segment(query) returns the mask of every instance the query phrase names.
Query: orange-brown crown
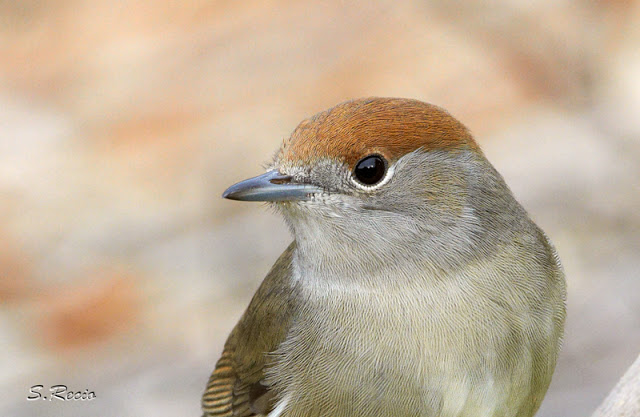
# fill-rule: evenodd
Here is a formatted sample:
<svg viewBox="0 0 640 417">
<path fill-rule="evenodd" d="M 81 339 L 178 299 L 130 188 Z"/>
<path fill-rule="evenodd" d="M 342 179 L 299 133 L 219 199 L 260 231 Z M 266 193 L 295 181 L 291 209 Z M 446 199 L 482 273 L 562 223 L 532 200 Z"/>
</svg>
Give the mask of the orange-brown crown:
<svg viewBox="0 0 640 417">
<path fill-rule="evenodd" d="M 421 148 L 425 150 L 458 150 L 467 149 L 479 151 L 478 146 L 465 126 L 443 109 L 433 105 L 416 100 L 396 98 L 365 98 L 344 102 L 301 122 L 294 131 L 289 139 L 285 141 L 277 157 L 281 163 L 311 163 L 321 158 L 332 158 L 348 164 L 351 169 L 364 156 L 374 153 L 380 154 L 389 160 L 394 161 L 406 154 Z"/>
</svg>

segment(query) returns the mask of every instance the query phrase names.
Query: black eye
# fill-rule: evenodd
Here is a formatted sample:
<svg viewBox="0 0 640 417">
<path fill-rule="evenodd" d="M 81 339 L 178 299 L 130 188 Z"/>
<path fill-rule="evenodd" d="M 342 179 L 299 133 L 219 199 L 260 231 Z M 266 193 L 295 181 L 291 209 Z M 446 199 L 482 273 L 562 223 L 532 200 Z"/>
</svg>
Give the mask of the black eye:
<svg viewBox="0 0 640 417">
<path fill-rule="evenodd" d="M 379 155 L 369 155 L 358 162 L 355 167 L 354 174 L 358 181 L 366 185 L 373 185 L 379 182 L 385 175 L 387 165 L 385 160 Z"/>
</svg>

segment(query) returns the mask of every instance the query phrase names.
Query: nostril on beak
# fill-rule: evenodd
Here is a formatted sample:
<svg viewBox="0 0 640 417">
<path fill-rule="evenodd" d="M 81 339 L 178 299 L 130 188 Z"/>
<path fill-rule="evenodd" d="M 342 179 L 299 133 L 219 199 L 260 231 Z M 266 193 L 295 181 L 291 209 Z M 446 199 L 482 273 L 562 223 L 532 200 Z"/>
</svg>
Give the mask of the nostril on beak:
<svg viewBox="0 0 640 417">
<path fill-rule="evenodd" d="M 281 176 L 277 176 L 269 180 L 270 183 L 275 184 L 282 184 L 289 183 L 292 181 L 293 177 L 289 175 L 279 175 Z"/>
</svg>

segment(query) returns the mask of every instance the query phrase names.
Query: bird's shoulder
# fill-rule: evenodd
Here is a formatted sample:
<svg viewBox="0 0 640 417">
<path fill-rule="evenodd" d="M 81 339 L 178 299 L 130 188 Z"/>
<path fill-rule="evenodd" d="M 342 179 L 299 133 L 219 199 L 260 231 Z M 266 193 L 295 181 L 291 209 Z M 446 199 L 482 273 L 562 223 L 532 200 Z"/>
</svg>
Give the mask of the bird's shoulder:
<svg viewBox="0 0 640 417">
<path fill-rule="evenodd" d="M 242 417 L 267 414 L 273 406 L 274 395 L 264 383 L 265 369 L 268 365 L 268 353 L 274 351 L 285 338 L 289 330 L 294 311 L 296 307 L 297 292 L 291 278 L 291 264 L 295 246 L 294 241 L 282 254 L 273 266 L 252 299 L 247 309 L 229 336 L 222 353 L 210 378 L 202 398 L 202 405 L 205 417 Z"/>
</svg>

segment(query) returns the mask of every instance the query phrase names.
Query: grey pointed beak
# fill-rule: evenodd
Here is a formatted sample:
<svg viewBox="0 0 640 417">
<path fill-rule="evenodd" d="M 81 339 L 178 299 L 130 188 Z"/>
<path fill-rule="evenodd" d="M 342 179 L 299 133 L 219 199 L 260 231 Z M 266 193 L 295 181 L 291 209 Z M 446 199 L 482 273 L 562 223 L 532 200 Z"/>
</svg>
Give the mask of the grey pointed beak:
<svg viewBox="0 0 640 417">
<path fill-rule="evenodd" d="M 281 174 L 276 170 L 272 170 L 261 175 L 242 181 L 231 186 L 223 193 L 222 197 L 228 199 L 244 201 L 294 201 L 309 200 L 313 194 L 321 192 L 321 188 L 308 184 L 294 182 L 291 176 Z"/>
</svg>

